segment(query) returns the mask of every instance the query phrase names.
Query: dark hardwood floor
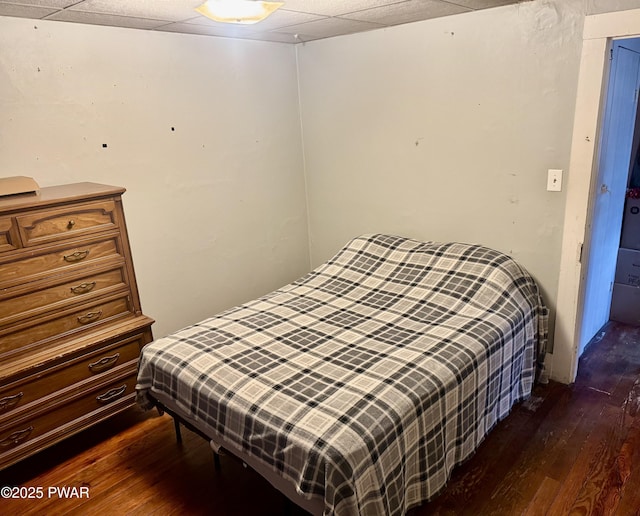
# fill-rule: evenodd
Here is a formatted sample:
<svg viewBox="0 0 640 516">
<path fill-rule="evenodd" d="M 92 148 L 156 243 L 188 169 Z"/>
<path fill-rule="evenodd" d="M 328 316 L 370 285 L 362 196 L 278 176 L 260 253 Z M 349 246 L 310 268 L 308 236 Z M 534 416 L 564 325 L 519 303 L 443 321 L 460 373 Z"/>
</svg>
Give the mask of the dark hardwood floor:
<svg viewBox="0 0 640 516">
<path fill-rule="evenodd" d="M 640 515 L 640 411 L 637 406 L 640 398 L 640 329 L 609 322 L 592 342 L 580 361 L 578 379 L 572 387 L 554 383 L 538 386 L 530 399 L 514 408 L 511 414 L 493 430 L 471 459 L 456 469 L 445 490 L 436 499 L 410 511 L 412 516 L 424 516 L 433 514 L 476 515 L 549 514 Z M 134 409 L 65 441 L 0 473 L 0 486 L 14 486 L 43 489 L 41 498 L 22 500 L 0 499 L 0 514 L 142 514 L 277 515 L 285 513 L 302 516 L 303 511 L 287 505 L 285 498 L 259 476 L 230 457 L 222 456 L 220 471 L 214 469 L 211 451 L 206 440 L 183 429 L 183 444 L 176 444 L 172 420 L 168 417 Z M 75 493 L 84 497 L 62 497 L 48 490 L 65 486 L 80 488 Z"/>
</svg>

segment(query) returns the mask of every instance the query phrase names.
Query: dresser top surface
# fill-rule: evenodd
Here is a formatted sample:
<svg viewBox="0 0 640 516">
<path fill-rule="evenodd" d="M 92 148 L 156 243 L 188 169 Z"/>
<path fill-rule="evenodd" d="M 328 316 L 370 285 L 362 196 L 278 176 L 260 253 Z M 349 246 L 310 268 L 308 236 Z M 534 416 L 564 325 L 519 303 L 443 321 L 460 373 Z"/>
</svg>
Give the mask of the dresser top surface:
<svg viewBox="0 0 640 516">
<path fill-rule="evenodd" d="M 32 208 L 42 206 L 72 202 L 76 200 L 83 200 L 115 195 L 120 195 L 125 192 L 125 188 L 119 187 L 87 182 L 70 184 L 40 188 L 36 193 L 12 195 L 3 197 L 0 197 L 0 214 L 7 212 Z"/>
</svg>

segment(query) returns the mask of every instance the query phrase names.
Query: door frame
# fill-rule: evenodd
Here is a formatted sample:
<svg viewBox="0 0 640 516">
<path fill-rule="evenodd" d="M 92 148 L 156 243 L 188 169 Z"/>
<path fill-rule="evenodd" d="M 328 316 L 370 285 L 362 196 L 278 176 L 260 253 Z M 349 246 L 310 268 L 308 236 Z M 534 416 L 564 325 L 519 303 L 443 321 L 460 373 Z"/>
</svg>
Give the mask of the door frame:
<svg viewBox="0 0 640 516">
<path fill-rule="evenodd" d="M 640 9 L 585 16 L 583 43 L 578 82 L 568 179 L 556 309 L 553 357 L 550 367 L 550 376 L 555 380 L 565 383 L 572 383 L 577 375 L 579 336 L 584 306 L 584 285 L 581 259 L 583 245 L 588 236 L 592 207 L 590 202 L 592 186 L 597 179 L 597 168 L 609 70 L 609 57 L 613 39 L 640 36 Z"/>
</svg>

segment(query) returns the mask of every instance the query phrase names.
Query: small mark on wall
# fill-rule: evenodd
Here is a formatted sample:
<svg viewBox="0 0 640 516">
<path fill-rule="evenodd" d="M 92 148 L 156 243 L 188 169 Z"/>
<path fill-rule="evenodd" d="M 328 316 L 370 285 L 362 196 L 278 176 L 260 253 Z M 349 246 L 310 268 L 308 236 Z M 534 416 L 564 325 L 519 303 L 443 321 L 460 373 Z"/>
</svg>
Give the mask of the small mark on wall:
<svg viewBox="0 0 640 516">
<path fill-rule="evenodd" d="M 415 140 L 415 145 L 416 147 L 419 146 L 421 140 L 424 140 L 424 137 L 420 137 Z"/>
<path fill-rule="evenodd" d="M 175 131 L 175 127 L 172 126 L 171 129 L 172 133 L 173 132 Z"/>
<path fill-rule="evenodd" d="M 109 146 L 105 143 L 103 143 L 102 146 L 102 148 L 106 148 Z"/>
</svg>

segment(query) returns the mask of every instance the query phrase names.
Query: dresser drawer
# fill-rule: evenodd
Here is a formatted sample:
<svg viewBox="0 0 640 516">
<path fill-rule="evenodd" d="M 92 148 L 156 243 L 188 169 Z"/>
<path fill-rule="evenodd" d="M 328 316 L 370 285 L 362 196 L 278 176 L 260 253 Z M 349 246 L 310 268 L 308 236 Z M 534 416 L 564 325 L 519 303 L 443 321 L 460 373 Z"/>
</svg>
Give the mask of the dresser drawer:
<svg viewBox="0 0 640 516">
<path fill-rule="evenodd" d="M 6 353 L 18 350 L 23 352 L 44 346 L 54 338 L 70 336 L 79 332 L 92 329 L 108 322 L 112 322 L 122 317 L 132 315 L 133 311 L 129 297 L 129 292 L 126 290 L 116 295 L 92 300 L 91 302 L 76 306 L 40 317 L 33 318 L 22 323 L 0 329 L 0 357 Z M 23 350 L 19 348 L 28 348 Z"/>
<path fill-rule="evenodd" d="M 68 270 L 72 270 L 86 264 L 93 264 L 110 259 L 116 259 L 121 262 L 124 260 L 121 251 L 120 239 L 117 233 L 113 233 L 106 238 L 84 239 L 69 245 L 55 246 L 51 248 L 40 249 L 31 253 L 22 251 L 19 256 L 9 262 L 8 255 L 0 258 L 0 291 L 13 286 L 47 278 Z"/>
<path fill-rule="evenodd" d="M 102 294 L 106 291 L 125 288 L 127 284 L 126 273 L 123 265 L 109 270 L 93 271 L 80 270 L 80 274 L 68 275 L 54 277 L 54 281 L 41 282 L 40 288 L 19 289 L 25 294 L 14 294 L 8 291 L 5 295 L 0 294 L 0 328 L 40 314 L 49 311 L 61 309 L 83 297 L 94 297 Z"/>
<path fill-rule="evenodd" d="M 31 411 L 27 411 L 13 419 L 6 422 L 0 427 L 0 464 L 9 461 L 12 454 L 25 451 L 19 449 L 39 445 L 38 441 L 46 439 L 49 432 L 64 432 L 72 429 L 74 422 L 98 412 L 111 412 L 122 408 L 122 403 L 133 404 L 135 395 L 136 373 L 127 368 L 121 372 L 109 382 L 86 384 L 85 389 L 52 399 Z"/>
<path fill-rule="evenodd" d="M 25 247 L 43 244 L 62 239 L 73 238 L 91 233 L 118 228 L 118 223 L 115 213 L 115 202 L 110 200 L 76 204 L 60 208 L 34 211 L 16 217 L 22 243 Z"/>
<path fill-rule="evenodd" d="M 15 226 L 13 224 L 13 219 L 10 217 L 0 217 L 0 253 L 17 249 L 19 246 L 18 238 Z"/>
<path fill-rule="evenodd" d="M 136 369 L 140 350 L 147 341 L 142 333 L 107 345 L 98 350 L 81 356 L 68 362 L 44 370 L 11 383 L 0 390 L 0 422 L 14 412 L 27 405 L 66 387 L 88 379 L 104 375 L 115 368 L 128 363 L 132 369 Z"/>
</svg>

